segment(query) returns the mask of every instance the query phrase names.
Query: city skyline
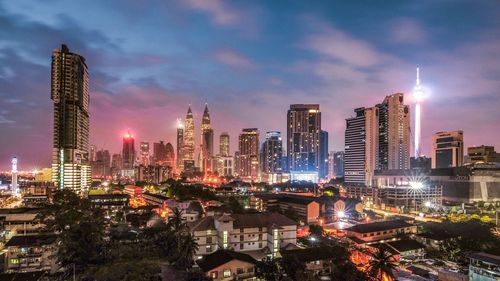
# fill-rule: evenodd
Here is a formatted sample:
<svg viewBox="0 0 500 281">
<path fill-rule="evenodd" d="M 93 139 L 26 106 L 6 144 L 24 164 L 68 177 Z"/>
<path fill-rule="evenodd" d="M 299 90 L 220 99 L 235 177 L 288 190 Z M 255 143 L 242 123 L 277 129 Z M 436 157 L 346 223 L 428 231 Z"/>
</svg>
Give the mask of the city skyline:
<svg viewBox="0 0 500 281">
<path fill-rule="evenodd" d="M 359 23 L 361 27 L 337 14 L 334 4 L 321 3 L 309 9 L 298 3 L 287 7 L 276 7 L 272 4 L 259 2 L 252 4 L 218 2 L 213 6 L 207 6 L 197 0 L 167 5 L 180 15 L 163 11 L 163 20 L 172 24 L 152 28 L 148 21 L 135 18 L 130 12 L 137 8 L 153 15 L 149 20 L 153 22 L 160 20 L 149 6 L 134 7 L 125 4 L 112 19 L 119 22 L 131 17 L 136 20 L 136 30 L 115 30 L 117 25 L 104 28 L 104 15 L 97 12 L 94 23 L 83 21 L 84 9 L 74 9 L 59 17 L 64 4 L 47 7 L 34 3 L 0 3 L 0 18 L 9 27 L 0 31 L 7 43 L 0 48 L 0 128 L 1 132 L 0 170 L 9 170 L 11 158 L 17 156 L 21 170 L 48 167 L 51 161 L 52 129 L 50 94 L 50 52 L 64 43 L 88 60 L 90 79 L 90 143 L 114 153 L 120 151 L 122 135 L 130 128 L 138 143 L 160 141 L 175 143 L 177 118 L 184 117 L 188 103 L 193 106 L 195 134 L 194 140 L 200 140 L 199 131 L 204 103 L 208 102 L 215 137 L 226 130 L 235 141 L 242 128 L 257 127 L 262 134 L 268 131 L 286 132 L 286 109 L 293 103 L 320 103 L 322 115 L 322 129 L 330 134 L 329 150 L 344 151 L 345 119 L 351 117 L 354 108 L 372 105 L 389 95 L 402 91 L 410 99 L 415 82 L 415 66 L 420 65 L 423 86 L 431 90 L 430 96 L 422 105 L 422 146 L 424 155 L 431 156 L 431 134 L 442 131 L 463 130 L 465 147 L 481 144 L 499 146 L 500 132 L 494 129 L 499 116 L 500 99 L 496 93 L 500 79 L 497 74 L 500 68 L 492 59 L 500 54 L 498 36 L 492 33 L 500 24 L 491 16 L 499 9 L 484 3 L 473 6 L 483 12 L 480 20 L 473 17 L 446 31 L 432 30 L 432 24 L 440 9 L 449 8 L 450 3 L 428 4 L 392 4 L 401 16 L 392 17 L 374 27 L 374 35 L 367 34 L 369 20 Z M 301 29 L 272 38 L 277 29 L 271 26 L 281 19 Z M 468 11 L 468 3 L 455 3 L 447 12 L 457 16 Z M 207 34 L 235 39 L 233 43 L 202 37 L 199 25 L 207 26 Z M 406 25 L 407 34 L 390 33 L 392 25 Z M 345 11 L 362 12 L 364 8 L 354 5 L 342 5 Z M 390 32 L 386 42 L 374 37 L 386 28 Z M 153 32 L 166 32 L 154 45 L 150 41 Z M 91 3 L 88 8 L 90 13 L 100 9 L 106 4 Z M 29 38 L 32 33 L 40 43 L 34 46 L 23 40 Z M 378 8 L 371 7 L 373 13 L 383 15 L 385 4 Z M 458 20 L 451 16 L 446 23 L 441 22 L 437 26 L 447 26 Z M 142 29 L 151 29 L 141 40 L 136 37 Z M 321 8 L 329 8 L 335 16 L 328 16 L 321 12 Z M 177 28 L 192 30 L 181 34 L 186 38 L 181 41 Z M 412 15 L 411 10 L 427 15 L 420 18 Z M 232 140 L 230 152 L 236 150 L 237 142 Z M 168 48 L 161 50 L 162 43 L 171 42 Z M 200 50 L 196 44 L 206 45 L 208 50 Z M 284 13 L 270 15 L 278 9 Z M 195 15 L 198 21 L 189 22 Z M 477 41 L 474 46 L 467 41 Z M 282 53 L 278 47 L 286 47 Z"/>
</svg>

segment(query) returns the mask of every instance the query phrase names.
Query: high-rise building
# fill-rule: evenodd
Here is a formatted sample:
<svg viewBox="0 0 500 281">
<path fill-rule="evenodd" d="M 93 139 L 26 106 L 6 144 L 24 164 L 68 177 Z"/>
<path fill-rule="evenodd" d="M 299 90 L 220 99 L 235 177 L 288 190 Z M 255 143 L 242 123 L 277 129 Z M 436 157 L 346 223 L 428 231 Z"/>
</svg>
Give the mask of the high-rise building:
<svg viewBox="0 0 500 281">
<path fill-rule="evenodd" d="M 177 173 L 181 173 L 182 172 L 184 167 L 183 158 L 183 154 L 184 134 L 184 123 L 183 125 L 181 118 L 177 119 L 177 133 L 176 142 L 177 162 Z"/>
<path fill-rule="evenodd" d="M 11 162 L 12 166 L 11 173 L 11 194 L 14 195 L 14 196 L 18 194 L 19 189 L 18 188 L 18 161 L 16 157 L 13 157 Z"/>
<path fill-rule="evenodd" d="M 282 172 L 282 153 L 283 151 L 282 146 L 282 142 L 281 133 L 276 131 L 272 131 L 270 132 L 266 132 L 265 140 L 262 145 L 261 158 L 261 171 L 266 174 L 277 173 Z"/>
<path fill-rule="evenodd" d="M 219 152 L 220 156 L 224 157 L 230 155 L 230 138 L 228 133 L 226 132 L 222 132 L 219 139 Z"/>
<path fill-rule="evenodd" d="M 119 174 L 122 169 L 122 166 L 123 162 L 121 154 L 113 154 L 111 160 L 111 175 L 113 175 L 114 176 Z"/>
<path fill-rule="evenodd" d="M 122 169 L 125 170 L 132 170 L 134 169 L 135 155 L 135 141 L 133 135 L 128 132 L 123 136 L 122 158 L 123 163 L 122 165 Z"/>
<path fill-rule="evenodd" d="M 468 159 L 468 163 L 476 164 L 477 163 L 494 163 L 498 161 L 497 156 L 494 146 L 488 146 L 483 145 L 479 146 L 468 147 L 468 153 L 467 157 Z"/>
<path fill-rule="evenodd" d="M 344 177 L 344 159 L 345 155 L 344 151 L 336 151 L 338 152 L 334 152 L 334 176 L 337 177 Z"/>
<path fill-rule="evenodd" d="M 201 147 L 200 151 L 201 157 L 201 170 L 205 172 L 205 173 L 209 173 L 213 172 L 212 162 L 213 152 L 213 138 L 214 134 L 211 125 L 209 110 L 206 104 L 205 107 L 202 119 L 201 132 L 201 143 L 200 147 Z"/>
<path fill-rule="evenodd" d="M 150 149 L 149 142 L 141 142 L 140 145 L 140 164 L 146 166 L 150 164 L 149 162 L 150 158 Z"/>
<path fill-rule="evenodd" d="M 173 170 L 175 167 L 175 152 L 172 144 L 170 142 L 165 145 L 165 164 L 163 164 L 167 167 L 170 167 L 170 170 Z"/>
<path fill-rule="evenodd" d="M 235 176 L 239 176 L 240 172 L 240 163 L 241 165 L 240 158 L 240 153 L 239 151 L 235 151 L 234 156 L 234 166 L 233 175 Z"/>
<path fill-rule="evenodd" d="M 354 110 L 357 116 L 346 119 L 345 142 L 345 154 L 344 158 L 345 176 L 345 184 L 354 184 L 365 185 L 365 108 L 358 108 Z"/>
<path fill-rule="evenodd" d="M 439 132 L 432 135 L 432 169 L 441 168 L 458 167 L 463 165 L 463 156 L 464 152 L 463 143 L 463 131 L 457 130 L 458 131 L 443 132 Z"/>
<path fill-rule="evenodd" d="M 108 150 L 98 150 L 96 153 L 96 157 L 95 161 L 92 162 L 92 174 L 94 178 L 102 178 L 106 177 L 111 176 L 111 158 L 110 154 Z"/>
<path fill-rule="evenodd" d="M 68 188 L 80 192 L 87 190 L 91 184 L 91 172 L 89 150 L 89 77 L 85 58 L 75 53 L 71 53 L 66 45 L 62 45 L 60 50 L 54 50 L 52 55 L 51 76 L 51 96 L 54 106 L 54 122 L 53 145 L 52 172 L 52 181 L 56 183 L 59 189 Z"/>
<path fill-rule="evenodd" d="M 382 103 L 377 105 L 378 111 L 378 126 L 379 130 L 378 155 L 377 154 L 378 161 L 376 169 L 381 170 L 409 169 L 410 165 L 410 121 L 409 106 L 404 104 L 404 94 L 397 93 L 386 97 Z"/>
<path fill-rule="evenodd" d="M 329 140 L 327 131 L 321 130 L 320 133 L 320 151 L 319 156 L 320 154 L 319 169 L 319 178 L 326 178 L 328 175 L 328 142 Z"/>
<path fill-rule="evenodd" d="M 259 132 L 257 128 L 249 128 L 241 130 L 243 131 L 239 136 L 239 176 L 243 178 L 252 179 L 256 179 L 259 175 Z"/>
<path fill-rule="evenodd" d="M 380 133 L 379 128 L 379 107 L 373 107 L 371 108 L 366 108 L 364 113 L 365 117 L 364 134 L 365 158 L 364 160 L 365 164 L 365 185 L 371 185 L 372 180 L 376 169 L 377 171 L 377 162 L 380 149 L 379 148 Z"/>
<path fill-rule="evenodd" d="M 416 158 L 420 157 L 422 153 L 421 148 L 421 103 L 424 97 L 424 92 L 422 87 L 420 84 L 420 73 L 418 65 L 417 67 L 417 71 L 416 84 L 414 88 L 412 97 L 415 104 L 415 109 L 414 116 L 415 120 L 414 127 L 414 157 Z"/>
<path fill-rule="evenodd" d="M 162 141 L 161 141 L 157 143 L 153 143 L 153 164 L 158 165 L 163 165 L 166 163 L 167 159 L 167 155 L 166 144 Z"/>
<path fill-rule="evenodd" d="M 189 166 L 189 170 L 194 168 L 194 159 L 195 161 L 194 154 L 195 147 L 194 134 L 194 119 L 192 111 L 190 106 L 189 106 L 185 121 L 184 135 L 183 156 L 183 160 L 184 169 L 185 171 Z"/>
<path fill-rule="evenodd" d="M 290 172 L 319 172 L 320 152 L 320 147 L 321 115 L 318 104 L 291 104 L 287 114 L 287 148 L 289 168 Z"/>
<path fill-rule="evenodd" d="M 92 164 L 93 161 L 96 161 L 96 155 L 97 149 L 96 145 L 90 145 L 90 153 L 89 160 Z"/>
<path fill-rule="evenodd" d="M 334 162 L 334 151 L 329 151 L 328 154 L 328 169 L 327 178 L 330 179 L 334 178 L 335 177 Z"/>
</svg>

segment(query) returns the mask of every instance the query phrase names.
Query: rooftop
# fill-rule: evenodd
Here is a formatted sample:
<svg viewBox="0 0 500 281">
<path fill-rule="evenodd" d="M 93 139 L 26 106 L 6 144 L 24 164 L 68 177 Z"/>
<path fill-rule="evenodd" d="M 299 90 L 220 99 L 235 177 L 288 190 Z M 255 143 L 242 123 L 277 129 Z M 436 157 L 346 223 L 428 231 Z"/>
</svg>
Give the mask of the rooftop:
<svg viewBox="0 0 500 281">
<path fill-rule="evenodd" d="M 415 250 L 422 249 L 426 247 L 422 244 L 414 240 L 409 239 L 405 239 L 403 240 L 402 240 L 387 242 L 385 244 L 397 251 L 399 253 Z"/>
<path fill-rule="evenodd" d="M 500 265 L 500 256 L 490 254 L 479 252 L 477 253 L 473 253 L 469 255 L 469 258 L 478 260 L 489 263 L 497 265 Z"/>
<path fill-rule="evenodd" d="M 309 262 L 318 260 L 331 259 L 338 255 L 334 249 L 329 247 L 314 247 L 312 248 L 299 249 L 281 250 L 280 253 L 283 257 L 288 256 L 295 256 L 299 261 L 304 262 Z"/>
<path fill-rule="evenodd" d="M 34 246 L 45 245 L 53 243 L 55 241 L 56 237 L 55 235 L 34 235 L 30 236 L 13 236 L 5 245 L 5 247 L 10 247 L 10 246 L 14 247 L 19 246 Z"/>
<path fill-rule="evenodd" d="M 345 229 L 347 231 L 349 231 L 359 233 L 368 233 L 387 230 L 402 228 L 408 227 L 412 227 L 413 225 L 406 222 L 407 221 L 401 220 L 393 220 L 389 221 L 385 221 L 375 222 L 363 224 L 358 224 Z"/>
<path fill-rule="evenodd" d="M 256 264 L 257 261 L 249 255 L 240 252 L 236 252 L 227 250 L 219 250 L 206 256 L 201 259 L 196 261 L 198 265 L 203 271 L 207 272 L 213 269 L 229 262 L 233 260 L 238 260 L 253 264 Z"/>
</svg>

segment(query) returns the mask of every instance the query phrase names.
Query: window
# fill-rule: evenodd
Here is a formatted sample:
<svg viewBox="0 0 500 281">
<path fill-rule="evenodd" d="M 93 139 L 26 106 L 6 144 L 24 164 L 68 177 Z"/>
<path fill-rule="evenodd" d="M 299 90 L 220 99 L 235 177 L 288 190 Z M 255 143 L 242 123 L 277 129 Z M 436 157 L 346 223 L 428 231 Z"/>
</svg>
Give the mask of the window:
<svg viewBox="0 0 500 281">
<path fill-rule="evenodd" d="M 212 237 L 206 237 L 206 243 L 210 244 L 211 242 L 212 244 Z"/>
<path fill-rule="evenodd" d="M 207 230 L 206 233 L 207 235 L 211 235 L 211 230 Z"/>
<path fill-rule="evenodd" d="M 240 243 L 240 249 L 243 249 L 244 247 L 244 243 Z"/>
<path fill-rule="evenodd" d="M 19 264 L 19 259 L 13 258 L 11 259 L 10 260 L 11 264 Z"/>
<path fill-rule="evenodd" d="M 224 277 L 231 277 L 231 270 L 230 269 L 226 269 L 225 271 L 224 269 L 223 276 Z"/>
<path fill-rule="evenodd" d="M 240 235 L 240 241 L 244 241 L 244 235 Z"/>
<path fill-rule="evenodd" d="M 223 231 L 223 247 L 225 250 L 228 246 L 228 231 Z"/>
<path fill-rule="evenodd" d="M 210 273 L 211 278 L 213 279 L 217 279 L 218 277 L 218 272 L 216 271 L 214 271 Z"/>
<path fill-rule="evenodd" d="M 241 274 L 245 272 L 244 271 L 243 268 L 237 268 L 237 274 Z"/>
<path fill-rule="evenodd" d="M 367 235 L 365 234 L 363 234 L 362 237 L 367 237 Z"/>
<path fill-rule="evenodd" d="M 208 253 L 212 251 L 212 249 L 211 245 L 207 245 L 209 246 L 206 246 L 206 252 Z"/>
</svg>

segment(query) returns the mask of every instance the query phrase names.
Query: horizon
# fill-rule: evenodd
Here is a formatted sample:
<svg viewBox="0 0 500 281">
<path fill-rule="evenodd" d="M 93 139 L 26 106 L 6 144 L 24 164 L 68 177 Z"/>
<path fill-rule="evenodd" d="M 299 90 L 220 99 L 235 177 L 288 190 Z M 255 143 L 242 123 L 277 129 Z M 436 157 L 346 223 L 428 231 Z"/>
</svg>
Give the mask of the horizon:
<svg viewBox="0 0 500 281">
<path fill-rule="evenodd" d="M 213 149 L 217 152 L 221 132 L 229 132 L 232 155 L 237 145 L 237 137 L 243 128 L 259 128 L 261 141 L 267 131 L 279 131 L 286 138 L 286 112 L 291 104 L 319 104 L 322 117 L 322 129 L 329 133 L 329 151 L 344 151 L 345 119 L 353 116 L 355 107 L 371 107 L 382 102 L 385 96 L 400 92 L 405 94 L 405 103 L 413 108 L 410 98 L 416 79 L 416 66 L 420 65 L 420 79 L 429 96 L 422 104 L 422 153 L 430 157 L 431 135 L 437 132 L 463 130 L 465 147 L 484 145 L 500 146 L 500 130 L 494 130 L 500 118 L 500 64 L 494 59 L 500 57 L 500 21 L 496 16 L 500 11 L 500 5 L 467 2 L 415 3 L 386 2 L 372 6 L 355 3 L 321 1 L 309 6 L 302 3 L 277 4 L 263 1 L 235 2 L 189 0 L 150 4 L 113 2 L 69 3 L 55 1 L 51 6 L 33 1 L 0 2 L 0 34 L 4 41 L 0 48 L 0 171 L 9 169 L 12 156 L 18 158 L 20 170 L 49 167 L 52 153 L 52 102 L 50 98 L 50 63 L 52 50 L 66 43 L 71 51 L 86 58 L 90 79 L 90 144 L 114 154 L 121 150 L 123 134 L 129 130 L 134 137 L 137 151 L 142 140 L 151 143 L 161 140 L 175 144 L 176 119 L 184 120 L 189 104 L 193 110 L 195 125 L 195 148 L 199 147 L 201 119 L 204 105 L 208 103 L 215 140 Z M 439 18 L 442 12 L 448 13 L 446 18 Z"/>
</svg>

